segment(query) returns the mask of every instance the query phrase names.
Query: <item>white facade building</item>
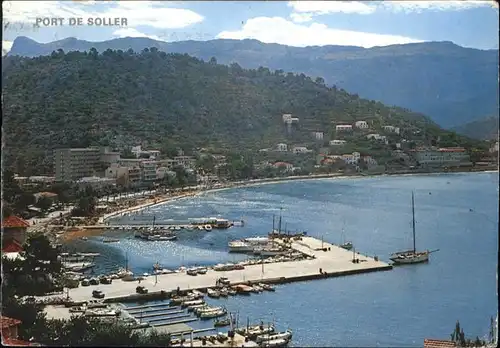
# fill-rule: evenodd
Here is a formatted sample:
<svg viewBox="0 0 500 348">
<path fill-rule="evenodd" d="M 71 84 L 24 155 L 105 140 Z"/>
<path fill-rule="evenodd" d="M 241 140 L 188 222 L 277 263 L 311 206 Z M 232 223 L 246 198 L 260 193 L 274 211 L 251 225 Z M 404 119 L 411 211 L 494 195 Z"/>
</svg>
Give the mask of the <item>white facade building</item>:
<svg viewBox="0 0 500 348">
<path fill-rule="evenodd" d="M 367 122 L 365 121 L 359 121 L 355 122 L 355 127 L 361 129 L 368 129 L 369 127 Z"/>
<path fill-rule="evenodd" d="M 352 125 L 336 125 L 336 131 L 339 132 L 349 132 L 353 130 Z"/>
<path fill-rule="evenodd" d="M 276 150 L 279 152 L 287 152 L 288 150 L 287 144 L 281 143 L 279 143 L 278 145 L 277 143 Z"/>
<path fill-rule="evenodd" d="M 331 140 L 329 143 L 329 145 L 334 146 L 341 146 L 346 144 L 346 141 L 344 140 Z"/>
<path fill-rule="evenodd" d="M 384 131 L 392 133 L 399 134 L 400 132 L 400 128 L 398 127 L 396 127 L 388 125 L 383 127 Z"/>
<path fill-rule="evenodd" d="M 388 143 L 387 137 L 379 134 L 369 134 L 365 137 L 368 139 L 373 139 L 375 140 L 384 142 L 385 144 L 389 144 Z"/>
<path fill-rule="evenodd" d="M 313 132 L 312 135 L 313 136 L 315 140 L 323 140 L 324 136 L 324 133 L 322 132 Z"/>
<path fill-rule="evenodd" d="M 308 147 L 299 146 L 295 146 L 294 148 L 293 146 L 292 152 L 295 154 L 303 154 L 312 152 L 313 151 L 306 148 Z"/>
</svg>

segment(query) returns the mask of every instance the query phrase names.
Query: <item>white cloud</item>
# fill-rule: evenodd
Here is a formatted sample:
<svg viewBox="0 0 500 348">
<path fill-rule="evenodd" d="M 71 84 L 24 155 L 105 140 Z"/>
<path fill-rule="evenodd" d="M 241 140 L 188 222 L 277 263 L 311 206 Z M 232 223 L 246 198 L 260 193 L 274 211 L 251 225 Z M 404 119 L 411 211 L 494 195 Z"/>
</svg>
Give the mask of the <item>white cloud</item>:
<svg viewBox="0 0 500 348">
<path fill-rule="evenodd" d="M 436 11 L 457 11 L 483 7 L 498 7 L 495 1 L 474 1 L 462 0 L 456 1 L 451 0 L 449 1 L 375 1 L 371 2 L 349 1 L 292 1 L 288 2 L 288 6 L 292 8 L 294 12 L 289 16 L 292 20 L 298 23 L 310 21 L 313 16 L 324 15 L 336 13 L 355 14 L 361 14 L 366 15 L 371 14 L 378 10 L 382 10 L 394 12 L 403 12 L 407 13 L 411 12 Z"/>
<path fill-rule="evenodd" d="M 168 7 L 173 4 L 160 2 L 146 1 L 123 1 L 119 2 L 75 1 L 5 1 L 2 5 L 4 22 L 18 22 L 34 24 L 37 17 L 58 17 L 62 18 L 77 17 L 95 17 L 128 18 L 128 26 L 150 26 L 156 28 L 164 29 L 183 28 L 203 21 L 204 17 L 193 11 L 187 9 Z"/>
<path fill-rule="evenodd" d="M 117 30 L 116 30 L 112 33 L 113 35 L 121 38 L 126 37 L 144 37 L 149 38 L 160 41 L 165 41 L 165 40 L 155 35 L 150 35 L 143 33 L 139 31 L 134 28 L 121 28 Z"/>
<path fill-rule="evenodd" d="M 307 13 L 292 13 L 290 16 L 291 19 L 296 23 L 303 23 L 307 22 L 312 21 L 313 17 L 311 14 Z"/>
<path fill-rule="evenodd" d="M 308 13 L 316 15 L 320 15 L 334 13 L 350 13 L 369 14 L 375 12 L 375 7 L 366 3 L 355 1 L 292 1 L 288 3 L 288 7 L 292 7 L 295 12 L 302 13 Z"/>
<path fill-rule="evenodd" d="M 265 43 L 276 43 L 293 46 L 301 47 L 319 45 L 342 45 L 359 46 L 367 48 L 377 46 L 383 46 L 395 44 L 402 44 L 416 42 L 422 42 L 423 40 L 400 36 L 377 34 L 353 31 L 332 29 L 323 24 L 315 23 L 308 25 L 297 24 L 280 17 L 258 17 L 248 20 L 240 30 L 234 31 L 224 31 L 218 34 L 216 38 L 231 39 L 255 39 Z"/>
<path fill-rule="evenodd" d="M 455 1 L 449 0 L 451 1 L 393 1 L 381 2 L 379 6 L 393 11 L 394 12 L 415 12 L 419 13 L 425 11 L 459 11 L 483 7 L 495 7 L 496 5 L 495 1 L 469 1 L 465 0 Z"/>
<path fill-rule="evenodd" d="M 11 41 L 2 41 L 2 56 L 6 55 L 10 50 L 12 48 L 13 42 Z"/>
</svg>

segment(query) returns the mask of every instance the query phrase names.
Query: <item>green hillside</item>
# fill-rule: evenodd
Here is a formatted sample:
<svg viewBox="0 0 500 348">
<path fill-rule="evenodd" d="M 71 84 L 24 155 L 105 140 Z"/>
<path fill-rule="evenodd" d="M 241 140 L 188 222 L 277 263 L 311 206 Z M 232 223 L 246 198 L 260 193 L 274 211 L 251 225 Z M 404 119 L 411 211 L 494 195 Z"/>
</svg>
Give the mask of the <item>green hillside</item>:
<svg viewBox="0 0 500 348">
<path fill-rule="evenodd" d="M 325 131 L 325 141 L 332 136 L 337 123 L 368 120 L 378 127 L 388 124 L 401 127 L 403 133 L 410 139 L 415 129 L 420 129 L 426 137 L 448 136 L 425 116 L 394 107 L 390 108 L 376 102 L 362 99 L 341 89 L 325 87 L 321 78 L 315 81 L 306 76 L 265 69 L 245 70 L 235 63 L 230 66 L 219 65 L 213 60 L 206 62 L 185 55 L 164 53 L 153 48 L 139 53 L 108 50 L 99 55 L 97 51 L 65 53 L 61 50 L 50 55 L 34 58 L 4 57 L 2 75 L 4 146 L 4 165 L 26 175 L 52 172 L 52 149 L 63 146 L 78 147 L 101 145 L 123 148 L 141 143 L 164 150 L 176 146 L 191 148 L 208 146 L 229 151 L 252 151 L 272 146 L 281 141 L 297 144 L 311 143 L 311 131 Z M 300 119 L 300 124 L 288 137 L 282 122 L 282 113 L 291 113 Z M 452 137 L 457 144 L 466 140 Z"/>
<path fill-rule="evenodd" d="M 475 139 L 489 140 L 493 140 L 498 138 L 499 130 L 499 120 L 498 116 L 491 116 L 467 123 L 461 126 L 455 128 L 456 132 Z"/>
</svg>

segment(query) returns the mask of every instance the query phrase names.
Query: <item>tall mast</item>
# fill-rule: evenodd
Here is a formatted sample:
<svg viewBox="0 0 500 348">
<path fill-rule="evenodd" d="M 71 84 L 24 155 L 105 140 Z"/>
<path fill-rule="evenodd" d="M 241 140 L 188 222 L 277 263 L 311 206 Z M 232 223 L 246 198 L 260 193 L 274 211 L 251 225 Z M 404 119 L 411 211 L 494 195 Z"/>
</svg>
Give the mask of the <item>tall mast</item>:
<svg viewBox="0 0 500 348">
<path fill-rule="evenodd" d="M 155 224 L 155 220 L 156 218 L 154 214 L 153 219 L 152 227 L 154 228 Z"/>
<path fill-rule="evenodd" d="M 278 234 L 281 234 L 281 227 L 282 217 L 281 212 L 282 214 L 282 208 L 280 208 L 280 214 L 278 228 Z"/>
<path fill-rule="evenodd" d="M 275 216 L 273 213 L 273 222 L 272 233 L 274 233 L 275 229 Z"/>
<path fill-rule="evenodd" d="M 412 190 L 412 215 L 413 219 L 412 219 L 413 237 L 413 251 L 415 254 L 416 250 L 415 233 L 415 217 L 414 200 L 414 193 Z"/>
</svg>

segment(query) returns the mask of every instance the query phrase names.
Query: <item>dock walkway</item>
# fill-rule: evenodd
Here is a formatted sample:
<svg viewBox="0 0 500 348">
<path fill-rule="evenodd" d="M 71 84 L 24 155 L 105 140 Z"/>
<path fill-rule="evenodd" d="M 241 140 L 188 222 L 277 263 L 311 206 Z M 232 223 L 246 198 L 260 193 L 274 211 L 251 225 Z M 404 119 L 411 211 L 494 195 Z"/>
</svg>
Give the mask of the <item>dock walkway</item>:
<svg viewBox="0 0 500 348">
<path fill-rule="evenodd" d="M 141 281 L 141 285 L 149 289 L 149 293 L 164 291 L 168 293 L 180 288 L 181 290 L 194 289 L 203 289 L 215 286 L 218 278 L 227 277 L 232 284 L 248 282 L 267 282 L 282 283 L 348 275 L 393 269 L 391 265 L 381 261 L 376 261 L 370 257 L 362 255 L 356 255 L 360 262 L 352 263 L 353 252 L 345 250 L 339 247 L 312 237 L 302 237 L 302 241 L 292 242 L 292 249 L 314 255 L 314 259 L 298 261 L 292 261 L 276 263 L 251 265 L 247 266 L 242 270 L 236 270 L 223 272 L 210 269 L 205 275 L 189 276 L 185 272 L 151 276 Z M 131 296 L 136 297 L 137 282 L 127 282 L 116 280 L 110 285 L 99 285 L 69 289 L 69 296 L 75 301 L 84 301 L 92 298 L 92 291 L 98 289 L 103 291 L 107 300 L 124 301 Z M 322 246 L 331 250 L 325 251 L 317 251 Z M 322 269 L 323 275 L 318 271 Z"/>
</svg>

